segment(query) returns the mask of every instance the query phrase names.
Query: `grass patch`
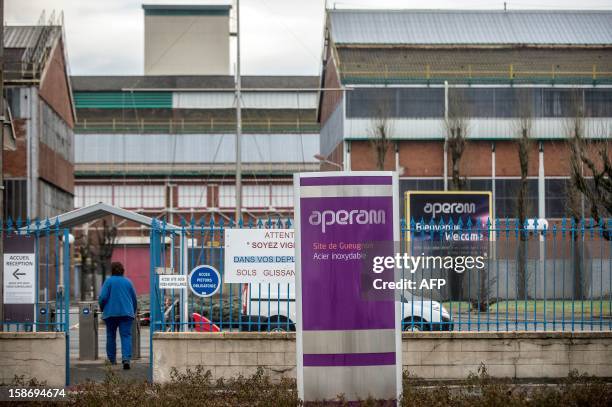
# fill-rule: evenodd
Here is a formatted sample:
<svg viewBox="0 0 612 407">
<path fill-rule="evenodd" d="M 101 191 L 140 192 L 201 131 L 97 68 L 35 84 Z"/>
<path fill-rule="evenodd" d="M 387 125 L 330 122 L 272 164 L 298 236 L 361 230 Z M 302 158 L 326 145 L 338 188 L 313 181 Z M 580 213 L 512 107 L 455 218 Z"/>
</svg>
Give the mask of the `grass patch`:
<svg viewBox="0 0 612 407">
<path fill-rule="evenodd" d="M 518 312 L 520 318 L 525 313 L 533 315 L 534 313 L 552 317 L 554 313 L 555 318 L 561 319 L 564 314 L 566 319 L 571 317 L 578 318 L 582 316 L 590 318 L 592 314 L 594 318 L 606 318 L 612 316 L 610 300 L 586 300 L 582 301 L 560 300 L 553 301 L 553 300 L 514 300 L 510 301 L 499 301 L 489 306 L 488 312 L 504 314 L 507 312 L 514 315 Z M 444 307 L 454 314 L 472 311 L 472 307 L 469 302 L 463 301 L 443 302 Z"/>
</svg>

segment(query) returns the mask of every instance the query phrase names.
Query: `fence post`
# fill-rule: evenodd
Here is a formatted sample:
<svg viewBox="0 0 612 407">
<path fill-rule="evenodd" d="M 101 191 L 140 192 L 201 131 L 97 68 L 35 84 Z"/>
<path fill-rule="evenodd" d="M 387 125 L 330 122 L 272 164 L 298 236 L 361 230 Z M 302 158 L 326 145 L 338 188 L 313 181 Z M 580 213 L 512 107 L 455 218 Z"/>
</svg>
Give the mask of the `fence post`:
<svg viewBox="0 0 612 407">
<path fill-rule="evenodd" d="M 70 238 L 69 230 L 64 228 L 63 239 L 63 275 L 64 279 L 63 283 L 64 287 L 63 294 L 63 299 L 65 302 L 63 311 L 64 315 L 65 348 L 66 353 L 65 360 L 66 365 L 65 368 L 65 378 L 66 386 L 70 385 L 70 323 L 69 319 L 70 315 Z"/>
</svg>

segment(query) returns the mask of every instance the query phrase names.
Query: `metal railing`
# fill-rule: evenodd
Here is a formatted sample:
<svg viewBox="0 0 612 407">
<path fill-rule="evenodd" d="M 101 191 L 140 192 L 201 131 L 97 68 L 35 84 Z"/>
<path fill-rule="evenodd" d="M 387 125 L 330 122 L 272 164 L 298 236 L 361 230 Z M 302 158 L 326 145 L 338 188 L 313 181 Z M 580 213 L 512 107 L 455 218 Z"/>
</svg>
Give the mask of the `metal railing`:
<svg viewBox="0 0 612 407">
<path fill-rule="evenodd" d="M 429 65 L 407 66 L 391 66 L 383 64 L 361 64 L 345 63 L 341 73 L 344 83 L 379 82 L 417 82 L 442 83 L 446 80 L 451 81 L 460 81 L 470 83 L 571 83 L 604 84 L 612 82 L 612 72 L 600 68 L 595 64 L 589 69 L 579 68 L 564 70 L 553 64 L 548 70 L 544 67 L 534 69 L 530 68 L 526 69 L 518 65 L 513 64 L 505 65 L 476 66 L 470 65 L 462 66 L 455 69 L 448 67 L 440 69 Z"/>
<path fill-rule="evenodd" d="M 402 220 L 400 250 L 413 255 L 435 256 L 449 250 L 463 250 L 462 254 L 484 254 L 486 267 L 467 273 L 457 273 L 456 267 L 449 270 L 432 268 L 413 273 L 405 269 L 399 269 L 402 278 L 411 275 L 415 281 L 446 279 L 446 285 L 438 289 L 418 288 L 401 293 L 401 321 L 403 330 L 508 331 L 519 330 L 546 331 L 612 330 L 612 221 L 597 223 L 589 219 L 577 222 L 566 219 L 546 229 L 535 231 L 510 219 L 484 224 L 459 224 Z M 151 315 L 152 331 L 291 331 L 295 329 L 295 297 L 293 284 L 222 284 L 217 294 L 207 298 L 189 297 L 185 316 L 179 306 L 180 290 L 157 290 L 153 265 L 151 271 Z M 181 232 L 168 231 L 163 222 L 153 225 L 151 255 L 162 266 L 174 265 L 181 275 L 198 265 L 213 265 L 224 276 L 224 228 L 291 228 L 291 220 L 269 219 L 236 225 L 232 222 L 183 221 Z M 468 240 L 468 246 L 452 247 L 439 244 L 449 242 L 448 232 L 480 237 Z M 189 246 L 185 255 L 178 252 L 181 244 Z"/>
<path fill-rule="evenodd" d="M 232 121 L 216 120 L 212 118 L 208 120 L 185 120 L 179 119 L 157 120 L 138 119 L 130 120 L 89 120 L 85 119 L 78 121 L 75 125 L 75 133 L 86 133 L 121 132 L 186 134 L 195 133 L 234 133 L 237 125 Z M 289 121 L 261 120 L 257 121 L 243 121 L 242 127 L 244 132 L 253 133 L 318 133 L 320 126 L 316 121 L 301 120 Z"/>
</svg>

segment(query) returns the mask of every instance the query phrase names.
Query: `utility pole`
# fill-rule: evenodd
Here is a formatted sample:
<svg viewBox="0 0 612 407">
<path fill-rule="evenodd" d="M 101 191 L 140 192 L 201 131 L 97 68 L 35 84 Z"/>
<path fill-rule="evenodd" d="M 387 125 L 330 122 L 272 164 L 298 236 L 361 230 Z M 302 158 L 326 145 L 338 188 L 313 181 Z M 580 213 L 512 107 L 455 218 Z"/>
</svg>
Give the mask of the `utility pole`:
<svg viewBox="0 0 612 407">
<path fill-rule="evenodd" d="M 235 148 L 236 154 L 235 194 L 236 198 L 236 203 L 235 220 L 237 224 L 242 218 L 242 194 L 241 188 L 242 184 L 241 151 L 241 135 L 242 131 L 241 114 L 241 82 L 240 59 L 240 5 L 239 7 L 240 0 L 236 0 L 236 38 L 237 50 L 235 94 L 236 104 L 236 144 Z"/>
</svg>

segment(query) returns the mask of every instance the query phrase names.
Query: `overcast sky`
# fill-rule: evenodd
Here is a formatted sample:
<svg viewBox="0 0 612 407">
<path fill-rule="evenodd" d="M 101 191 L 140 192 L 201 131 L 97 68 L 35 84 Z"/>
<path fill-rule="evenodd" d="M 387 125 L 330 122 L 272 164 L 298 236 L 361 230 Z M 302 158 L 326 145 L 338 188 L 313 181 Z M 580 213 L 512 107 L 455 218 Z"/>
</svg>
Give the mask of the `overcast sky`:
<svg viewBox="0 0 612 407">
<path fill-rule="evenodd" d="M 43 10 L 49 15 L 52 10 L 63 11 L 70 68 L 73 75 L 138 75 L 143 73 L 143 44 L 144 20 L 141 0 L 5 0 L 5 23 L 10 24 L 36 24 Z M 241 0 L 241 29 L 242 74 L 272 75 L 277 74 L 318 74 L 321 53 L 325 0 Z M 328 7 L 345 8 L 426 8 L 503 9 L 503 1 L 471 0 L 454 1 L 444 0 L 413 1 L 403 0 L 327 0 Z M 574 0 L 507 1 L 509 9 L 612 9 L 612 0 L 585 0 L 578 2 Z M 184 4 L 189 3 L 206 3 L 207 1 L 149 0 L 144 3 Z"/>
</svg>

